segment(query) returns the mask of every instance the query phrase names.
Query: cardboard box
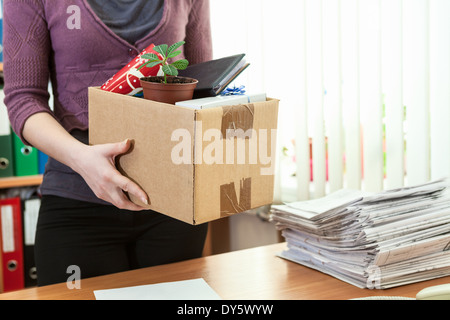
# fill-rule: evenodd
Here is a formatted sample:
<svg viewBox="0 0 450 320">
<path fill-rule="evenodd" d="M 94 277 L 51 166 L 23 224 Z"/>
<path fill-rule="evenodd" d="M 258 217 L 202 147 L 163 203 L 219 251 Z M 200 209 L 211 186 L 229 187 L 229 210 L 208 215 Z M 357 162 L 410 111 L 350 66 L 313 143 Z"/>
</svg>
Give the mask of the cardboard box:
<svg viewBox="0 0 450 320">
<path fill-rule="evenodd" d="M 131 151 L 117 159 L 116 164 L 120 171 L 141 186 L 148 195 L 151 203 L 148 208 L 180 220 L 190 224 L 199 224 L 272 203 L 273 197 L 278 109 L 278 100 L 269 98 L 264 102 L 197 110 L 104 91 L 97 88 L 89 88 L 89 137 L 91 145 L 123 141 L 128 138 L 133 140 L 133 147 Z M 130 198 L 133 202 L 139 203 L 138 199 Z"/>
</svg>

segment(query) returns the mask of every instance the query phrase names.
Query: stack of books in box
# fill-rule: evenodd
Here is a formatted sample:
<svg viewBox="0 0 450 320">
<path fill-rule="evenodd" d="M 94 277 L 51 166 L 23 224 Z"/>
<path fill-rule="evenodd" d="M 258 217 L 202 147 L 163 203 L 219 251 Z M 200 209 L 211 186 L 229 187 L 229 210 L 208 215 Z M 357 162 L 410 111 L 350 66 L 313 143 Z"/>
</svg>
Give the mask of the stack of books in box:
<svg viewBox="0 0 450 320">
<path fill-rule="evenodd" d="M 375 193 L 368 193 L 351 190 L 341 190 L 319 199 L 272 206 L 272 217 L 287 243 L 287 248 L 279 256 L 330 275 L 361 288 L 384 289 L 450 275 L 450 196 L 449 183 L 445 178 L 430 183 Z"/>
</svg>

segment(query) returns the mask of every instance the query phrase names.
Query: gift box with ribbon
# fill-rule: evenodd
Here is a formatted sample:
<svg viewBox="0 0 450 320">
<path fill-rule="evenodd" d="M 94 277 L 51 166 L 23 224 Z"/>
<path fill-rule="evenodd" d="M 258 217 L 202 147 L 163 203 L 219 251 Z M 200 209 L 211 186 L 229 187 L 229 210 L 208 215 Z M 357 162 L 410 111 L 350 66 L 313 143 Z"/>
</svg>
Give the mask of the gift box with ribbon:
<svg viewBox="0 0 450 320">
<path fill-rule="evenodd" d="M 142 55 L 149 53 L 159 54 L 153 50 L 155 44 L 151 44 L 117 73 L 103 84 L 100 88 L 105 91 L 113 92 L 133 96 L 140 94 L 143 91 L 140 83 L 140 77 L 157 76 L 161 66 L 159 65 L 150 68 L 146 67 L 139 69 L 142 65 L 148 61 L 147 59 L 142 59 Z"/>
</svg>

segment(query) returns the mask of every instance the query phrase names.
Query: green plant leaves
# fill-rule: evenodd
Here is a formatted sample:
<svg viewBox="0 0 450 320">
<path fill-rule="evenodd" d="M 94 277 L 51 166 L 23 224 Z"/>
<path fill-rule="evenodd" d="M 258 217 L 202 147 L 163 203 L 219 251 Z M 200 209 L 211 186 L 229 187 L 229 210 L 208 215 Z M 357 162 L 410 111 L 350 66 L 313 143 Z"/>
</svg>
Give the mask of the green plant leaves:
<svg viewBox="0 0 450 320">
<path fill-rule="evenodd" d="M 186 59 L 180 59 L 180 60 L 173 62 L 174 63 L 170 64 L 179 70 L 183 70 L 186 69 L 189 63 L 188 62 Z"/>
<path fill-rule="evenodd" d="M 182 70 L 186 69 L 189 63 L 187 59 L 181 59 L 170 64 L 169 65 L 167 59 L 173 58 L 181 54 L 181 50 L 175 50 L 185 44 L 185 41 L 180 41 L 170 46 L 163 44 L 153 47 L 153 50 L 158 53 L 162 56 L 162 60 L 155 53 L 150 53 L 142 55 L 142 59 L 146 59 L 150 60 L 138 69 L 143 67 L 144 65 L 150 68 L 155 66 L 162 63 L 162 70 L 165 75 L 174 76 L 178 76 L 178 70 Z"/>
<path fill-rule="evenodd" d="M 185 41 L 180 41 L 170 46 L 167 50 L 167 57 L 168 57 L 172 58 L 181 53 L 181 51 L 173 51 L 175 50 L 184 44 L 185 44 Z"/>
<path fill-rule="evenodd" d="M 169 54 L 168 53 L 168 58 L 172 58 L 180 54 L 182 52 L 180 51 L 175 51 L 173 52 Z"/>
<path fill-rule="evenodd" d="M 153 60 L 160 60 L 159 56 L 153 53 L 148 53 L 141 56 L 142 59 L 147 59 L 152 61 Z"/>
<path fill-rule="evenodd" d="M 162 61 L 158 60 L 160 61 L 153 61 L 147 62 L 146 67 L 151 68 L 159 64 L 162 64 Z"/>
<path fill-rule="evenodd" d="M 164 60 L 166 59 L 167 55 L 168 45 L 166 44 L 163 44 L 156 46 L 152 49 L 155 51 L 161 54 Z"/>
<path fill-rule="evenodd" d="M 162 67 L 162 71 L 167 75 L 173 76 L 177 76 L 178 74 L 178 70 L 172 65 L 165 65 Z"/>
</svg>

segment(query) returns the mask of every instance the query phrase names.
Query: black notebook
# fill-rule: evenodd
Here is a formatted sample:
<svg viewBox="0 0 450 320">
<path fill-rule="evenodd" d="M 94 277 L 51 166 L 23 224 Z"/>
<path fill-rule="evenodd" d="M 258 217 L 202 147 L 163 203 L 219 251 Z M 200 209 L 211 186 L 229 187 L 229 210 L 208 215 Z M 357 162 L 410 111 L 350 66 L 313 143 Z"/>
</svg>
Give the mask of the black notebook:
<svg viewBox="0 0 450 320">
<path fill-rule="evenodd" d="M 250 65 L 244 60 L 245 54 L 239 54 L 209 61 L 188 66 L 185 70 L 179 70 L 179 76 L 191 77 L 197 79 L 199 82 L 194 92 L 194 99 L 198 98 L 214 96 L 219 94 L 240 74 Z"/>
</svg>

